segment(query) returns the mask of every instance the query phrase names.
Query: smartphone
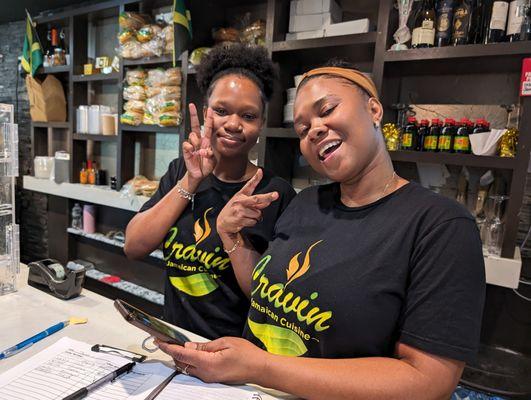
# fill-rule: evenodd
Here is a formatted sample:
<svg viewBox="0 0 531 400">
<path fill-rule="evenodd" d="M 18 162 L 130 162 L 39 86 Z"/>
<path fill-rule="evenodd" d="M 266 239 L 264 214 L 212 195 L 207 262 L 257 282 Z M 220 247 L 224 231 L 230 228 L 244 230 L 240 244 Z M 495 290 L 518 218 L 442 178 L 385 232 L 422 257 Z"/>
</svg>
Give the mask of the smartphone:
<svg viewBox="0 0 531 400">
<path fill-rule="evenodd" d="M 122 300 L 118 299 L 113 302 L 115 307 L 125 319 L 126 321 L 139 328 L 145 331 L 154 337 L 168 343 L 184 346 L 184 343 L 190 341 L 188 337 L 161 320 L 148 314 L 137 308 L 136 308 Z"/>
</svg>

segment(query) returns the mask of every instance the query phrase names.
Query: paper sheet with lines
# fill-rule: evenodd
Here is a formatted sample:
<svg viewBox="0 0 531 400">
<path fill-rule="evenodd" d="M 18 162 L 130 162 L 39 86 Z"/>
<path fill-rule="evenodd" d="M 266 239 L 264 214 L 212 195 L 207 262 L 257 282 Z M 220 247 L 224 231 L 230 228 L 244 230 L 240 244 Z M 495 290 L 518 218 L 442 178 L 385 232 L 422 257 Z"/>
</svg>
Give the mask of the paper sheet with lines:
<svg viewBox="0 0 531 400">
<path fill-rule="evenodd" d="M 62 398 L 106 375 L 130 361 L 113 355 L 91 352 L 90 345 L 67 338 L 62 338 L 56 343 L 1 375 L 0 376 L 0 400 L 54 400 Z M 106 385 L 91 394 L 88 398 L 95 400 L 126 400 L 139 393 L 146 393 L 146 395 L 171 374 L 172 370 L 159 363 L 154 364 L 137 365 L 133 371 L 123 376 L 112 384 Z"/>
</svg>

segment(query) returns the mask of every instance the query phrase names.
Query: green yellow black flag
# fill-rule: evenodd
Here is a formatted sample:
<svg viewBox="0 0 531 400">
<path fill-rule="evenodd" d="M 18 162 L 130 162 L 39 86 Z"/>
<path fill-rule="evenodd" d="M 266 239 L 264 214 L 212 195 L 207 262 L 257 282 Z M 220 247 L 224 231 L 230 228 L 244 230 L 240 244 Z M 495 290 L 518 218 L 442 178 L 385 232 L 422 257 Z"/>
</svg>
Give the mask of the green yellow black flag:
<svg viewBox="0 0 531 400">
<path fill-rule="evenodd" d="M 182 53 L 188 49 L 192 35 L 191 15 L 185 4 L 185 0 L 174 0 L 173 5 L 173 15 L 174 37 L 173 66 L 176 66 L 176 60 Z"/>
<path fill-rule="evenodd" d="M 23 50 L 21 61 L 22 66 L 25 71 L 33 76 L 35 75 L 37 70 L 43 63 L 43 53 L 38 39 L 33 27 L 31 17 L 27 12 L 26 27 L 26 33 L 24 41 Z"/>
</svg>

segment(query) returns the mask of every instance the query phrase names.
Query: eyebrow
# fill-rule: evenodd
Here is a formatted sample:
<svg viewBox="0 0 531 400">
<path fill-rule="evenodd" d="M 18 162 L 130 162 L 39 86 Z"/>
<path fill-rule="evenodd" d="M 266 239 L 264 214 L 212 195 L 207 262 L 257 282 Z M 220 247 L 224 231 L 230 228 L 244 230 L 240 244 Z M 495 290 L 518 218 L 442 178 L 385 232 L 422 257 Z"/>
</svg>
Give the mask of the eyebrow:
<svg viewBox="0 0 531 400">
<path fill-rule="evenodd" d="M 322 108 L 322 107 L 328 100 L 333 99 L 339 99 L 339 97 L 335 95 L 330 94 L 322 97 L 313 103 L 312 107 L 314 110 L 318 110 Z M 296 118 L 294 121 L 294 125 L 300 124 L 300 118 Z"/>
</svg>

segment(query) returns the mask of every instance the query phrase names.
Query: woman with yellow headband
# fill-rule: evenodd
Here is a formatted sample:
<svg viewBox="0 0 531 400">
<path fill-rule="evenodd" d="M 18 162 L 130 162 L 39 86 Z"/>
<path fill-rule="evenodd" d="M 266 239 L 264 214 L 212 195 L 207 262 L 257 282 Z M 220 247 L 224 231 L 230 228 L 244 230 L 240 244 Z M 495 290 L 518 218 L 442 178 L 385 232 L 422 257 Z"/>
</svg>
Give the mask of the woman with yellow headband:
<svg viewBox="0 0 531 400">
<path fill-rule="evenodd" d="M 465 363 L 473 359 L 478 347 L 485 286 L 484 266 L 479 236 L 474 220 L 465 209 L 452 200 L 438 195 L 398 176 L 394 170 L 379 128 L 383 113 L 374 84 L 359 71 L 340 65 L 315 69 L 306 74 L 298 88 L 294 109 L 294 127 L 299 137 L 302 154 L 317 172 L 329 178 L 334 183 L 306 189 L 296 196 L 276 224 L 274 238 L 264 256 L 252 252 L 239 233 L 242 227 L 253 223 L 258 214 L 252 210 L 253 190 L 260 179 L 254 178 L 228 203 L 218 217 L 217 228 L 225 247 L 237 246 L 230 258 L 236 271 L 248 276 L 251 305 L 243 338 L 222 338 L 205 344 L 189 343 L 182 347 L 159 343 L 160 348 L 173 356 L 178 367 L 208 382 L 254 383 L 310 399 L 448 399 L 459 381 Z"/>
</svg>

